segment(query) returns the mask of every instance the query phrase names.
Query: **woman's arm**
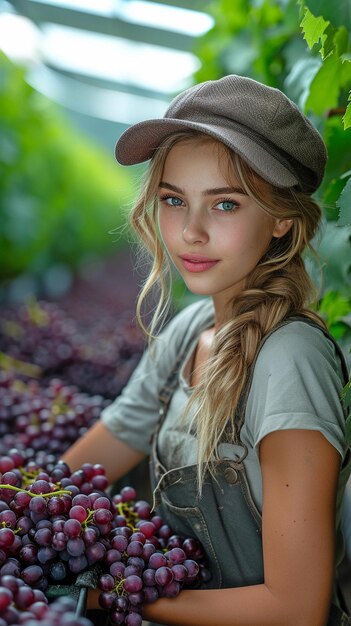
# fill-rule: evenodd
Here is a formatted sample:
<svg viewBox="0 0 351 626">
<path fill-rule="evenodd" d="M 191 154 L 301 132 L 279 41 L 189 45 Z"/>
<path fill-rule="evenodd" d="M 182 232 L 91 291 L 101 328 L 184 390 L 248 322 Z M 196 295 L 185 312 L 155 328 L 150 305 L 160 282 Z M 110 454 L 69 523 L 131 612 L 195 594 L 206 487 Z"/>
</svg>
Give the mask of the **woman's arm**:
<svg viewBox="0 0 351 626">
<path fill-rule="evenodd" d="M 72 471 L 78 469 L 85 462 L 102 464 L 105 468 L 107 477 L 112 484 L 141 461 L 147 455 L 132 448 L 128 445 L 112 435 L 100 419 L 74 444 L 66 451 L 62 458 L 70 467 Z"/>
<path fill-rule="evenodd" d="M 215 590 L 183 590 L 176 599 L 161 599 L 145 607 L 144 618 L 172 626 L 212 626 L 217 623 L 223 626 L 325 626 L 329 612 L 334 574 L 335 508 L 335 502 L 340 459 L 338 452 L 319 432 L 306 430 L 281 430 L 265 436 L 260 447 L 260 457 L 263 479 L 263 522 L 264 584 L 239 588 Z"/>
</svg>

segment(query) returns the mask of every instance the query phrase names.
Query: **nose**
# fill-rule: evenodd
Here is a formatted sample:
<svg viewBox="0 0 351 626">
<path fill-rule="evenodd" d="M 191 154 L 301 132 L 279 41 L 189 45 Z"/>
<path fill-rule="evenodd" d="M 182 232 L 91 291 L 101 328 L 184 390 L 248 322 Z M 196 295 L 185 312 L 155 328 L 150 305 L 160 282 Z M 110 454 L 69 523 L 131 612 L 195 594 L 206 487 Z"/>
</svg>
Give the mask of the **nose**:
<svg viewBox="0 0 351 626">
<path fill-rule="evenodd" d="M 184 223 L 183 234 L 183 238 L 186 243 L 191 244 L 195 244 L 197 243 L 202 244 L 207 242 L 209 238 L 207 230 L 203 222 L 200 217 L 189 216 L 185 224 Z"/>
</svg>

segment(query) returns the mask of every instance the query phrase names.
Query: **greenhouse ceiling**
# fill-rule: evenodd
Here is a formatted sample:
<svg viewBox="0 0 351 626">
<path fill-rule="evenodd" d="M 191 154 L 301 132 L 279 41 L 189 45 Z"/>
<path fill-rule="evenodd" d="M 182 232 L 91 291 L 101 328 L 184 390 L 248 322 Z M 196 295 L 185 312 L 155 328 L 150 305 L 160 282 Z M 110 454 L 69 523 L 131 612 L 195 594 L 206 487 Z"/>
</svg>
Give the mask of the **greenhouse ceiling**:
<svg viewBox="0 0 351 626">
<path fill-rule="evenodd" d="M 29 68 L 28 80 L 36 89 L 64 107 L 77 122 L 102 140 L 111 132 L 106 124 L 117 124 L 120 131 L 130 124 L 143 119 L 162 115 L 170 99 L 180 90 L 191 84 L 194 73 L 201 63 L 192 50 L 197 39 L 212 27 L 213 19 L 205 11 L 209 0 L 98 0 L 0 0 L 0 47 L 10 58 L 26 63 Z"/>
</svg>

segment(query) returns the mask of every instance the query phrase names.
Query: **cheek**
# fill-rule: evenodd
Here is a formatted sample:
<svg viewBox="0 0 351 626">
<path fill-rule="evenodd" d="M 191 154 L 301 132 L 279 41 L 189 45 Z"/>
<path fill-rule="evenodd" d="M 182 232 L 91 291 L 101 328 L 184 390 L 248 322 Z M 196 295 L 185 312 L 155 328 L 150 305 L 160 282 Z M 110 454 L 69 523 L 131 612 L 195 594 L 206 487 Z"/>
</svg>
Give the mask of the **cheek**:
<svg viewBox="0 0 351 626">
<path fill-rule="evenodd" d="M 166 211 L 159 211 L 158 222 L 161 237 L 165 245 L 168 247 L 168 244 L 172 242 L 175 238 L 179 229 L 179 221 L 175 213 L 171 213 Z"/>
</svg>

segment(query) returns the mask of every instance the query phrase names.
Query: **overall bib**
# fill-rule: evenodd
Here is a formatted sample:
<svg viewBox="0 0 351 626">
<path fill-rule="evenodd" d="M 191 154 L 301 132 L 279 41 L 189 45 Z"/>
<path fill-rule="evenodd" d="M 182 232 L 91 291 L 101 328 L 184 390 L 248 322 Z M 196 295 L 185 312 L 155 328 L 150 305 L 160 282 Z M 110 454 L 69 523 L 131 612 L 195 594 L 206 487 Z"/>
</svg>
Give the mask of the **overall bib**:
<svg viewBox="0 0 351 626">
<path fill-rule="evenodd" d="M 264 582 L 263 563 L 261 514 L 257 508 L 251 495 L 243 461 L 247 454 L 247 448 L 240 440 L 240 432 L 244 418 L 246 404 L 252 380 L 254 367 L 258 354 L 264 343 L 276 329 L 294 320 L 303 321 L 321 329 L 306 317 L 293 317 L 281 323 L 263 339 L 248 374 L 246 383 L 240 398 L 235 417 L 235 435 L 231 433 L 229 423 L 222 442 L 229 441 L 242 447 L 242 457 L 234 461 L 222 457 L 215 465 L 215 479 L 207 472 L 205 479 L 202 494 L 199 498 L 197 491 L 196 465 L 166 470 L 159 457 L 157 445 L 158 435 L 161 425 L 166 417 L 169 404 L 174 391 L 178 383 L 178 374 L 187 349 L 180 354 L 171 373 L 159 395 L 160 405 L 160 419 L 153 438 L 151 461 L 151 483 L 154 489 L 154 508 L 171 527 L 175 534 L 196 538 L 200 541 L 205 551 L 211 576 L 210 581 L 201 583 L 200 588 L 227 588 L 259 584 Z M 333 603 L 326 626 L 351 626 L 351 619 Z M 323 331 L 326 336 L 332 340 L 341 359 L 344 376 L 347 381 L 347 367 L 340 349 L 328 333 Z"/>
</svg>

